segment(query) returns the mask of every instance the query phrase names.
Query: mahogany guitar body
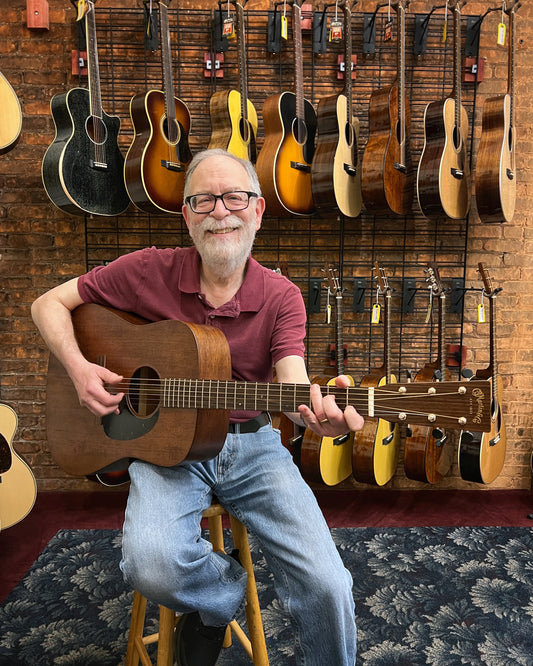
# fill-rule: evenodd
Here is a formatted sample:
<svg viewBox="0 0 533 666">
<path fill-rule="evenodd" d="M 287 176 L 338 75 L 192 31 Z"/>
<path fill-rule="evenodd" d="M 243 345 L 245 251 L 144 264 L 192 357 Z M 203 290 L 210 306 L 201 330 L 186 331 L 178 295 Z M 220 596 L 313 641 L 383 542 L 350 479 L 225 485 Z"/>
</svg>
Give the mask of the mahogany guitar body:
<svg viewBox="0 0 533 666">
<path fill-rule="evenodd" d="M 513 217 L 515 208 L 516 192 L 515 149 L 515 135 L 510 123 L 511 115 L 511 99 L 509 94 L 486 99 L 483 106 L 482 123 L 482 132 L 478 152 L 476 167 L 475 187 L 477 208 L 481 219 L 485 222 L 509 222 Z"/>
<path fill-rule="evenodd" d="M 247 119 L 242 118 L 241 107 L 241 93 L 236 90 L 227 90 L 214 93 L 210 100 L 210 111 L 212 130 L 210 142 L 208 148 L 220 148 L 226 150 L 240 158 L 248 160 L 255 164 L 256 158 L 256 141 L 258 125 L 258 119 L 256 109 L 251 101 L 247 99 Z"/>
<path fill-rule="evenodd" d="M 281 94 L 268 97 L 263 105 L 263 120 L 265 135 L 265 141 L 257 159 L 257 172 L 269 214 L 280 215 L 293 214 L 304 215 L 312 213 L 314 209 L 311 184 L 311 164 L 314 152 L 314 139 L 316 131 L 316 116 L 313 106 L 308 100 L 304 100 L 304 121 L 298 129 L 296 115 L 296 95 L 291 92 L 282 92 Z"/>
<path fill-rule="evenodd" d="M 170 141 L 165 108 L 164 91 L 152 90 L 147 93 L 135 95 L 130 101 L 130 113 L 136 133 L 125 158 L 124 177 L 129 197 L 138 208 L 146 212 L 160 212 L 177 213 L 181 212 L 186 171 L 192 157 L 188 141 L 191 121 L 187 106 L 179 99 L 174 97 L 175 116 L 176 122 L 175 140 Z"/>
</svg>

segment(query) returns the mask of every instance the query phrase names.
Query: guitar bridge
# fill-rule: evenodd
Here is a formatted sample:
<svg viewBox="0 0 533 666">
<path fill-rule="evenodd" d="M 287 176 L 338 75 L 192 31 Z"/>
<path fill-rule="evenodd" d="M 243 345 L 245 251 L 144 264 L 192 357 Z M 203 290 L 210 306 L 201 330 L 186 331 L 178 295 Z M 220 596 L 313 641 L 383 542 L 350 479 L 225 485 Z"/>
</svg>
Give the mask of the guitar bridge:
<svg viewBox="0 0 533 666">
<path fill-rule="evenodd" d="M 161 160 L 161 166 L 164 168 L 168 169 L 170 171 L 179 172 L 183 172 L 185 169 L 184 165 L 180 163 L 173 162 L 168 160 Z"/>
<path fill-rule="evenodd" d="M 506 171 L 507 178 L 510 180 L 514 180 L 514 173 L 511 169 L 507 168 Z"/>
<path fill-rule="evenodd" d="M 338 437 L 333 440 L 333 445 L 336 446 L 344 444 L 349 439 L 350 435 L 347 433 Z"/>
<path fill-rule="evenodd" d="M 406 173 L 407 171 L 406 165 L 396 162 L 394 164 L 394 168 L 399 171 L 403 173 Z"/>
<path fill-rule="evenodd" d="M 451 169 L 451 175 L 455 178 L 460 180 L 461 179 L 464 177 L 464 171 L 460 169 L 452 168 Z"/>
<path fill-rule="evenodd" d="M 304 172 L 309 173 L 310 171 L 310 165 L 303 163 L 299 162 L 291 161 L 291 168 Z"/>
<path fill-rule="evenodd" d="M 357 173 L 357 168 L 352 165 L 345 163 L 344 164 L 344 169 L 347 174 L 352 177 L 355 177 Z"/>
<path fill-rule="evenodd" d="M 107 170 L 107 163 L 103 162 L 93 161 L 95 160 L 90 160 L 89 163 L 91 168 L 96 170 L 105 171 Z"/>
</svg>

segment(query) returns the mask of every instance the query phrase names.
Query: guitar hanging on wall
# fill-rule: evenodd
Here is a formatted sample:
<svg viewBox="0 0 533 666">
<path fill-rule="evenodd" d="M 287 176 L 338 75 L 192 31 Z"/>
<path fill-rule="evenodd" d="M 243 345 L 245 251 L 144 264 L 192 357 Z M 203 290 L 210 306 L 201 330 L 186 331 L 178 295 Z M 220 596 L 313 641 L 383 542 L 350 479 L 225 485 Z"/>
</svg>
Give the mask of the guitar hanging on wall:
<svg viewBox="0 0 533 666">
<path fill-rule="evenodd" d="M 365 207 L 370 213 L 387 213 L 391 211 L 399 215 L 405 215 L 411 210 L 413 198 L 414 182 L 414 175 L 411 162 L 409 142 L 410 108 L 405 89 L 405 14 L 406 0 L 399 0 L 391 6 L 396 10 L 398 18 L 397 57 L 397 73 L 395 81 L 389 86 L 372 92 L 369 109 L 369 137 L 364 151 L 362 163 L 362 194 Z"/>
<path fill-rule="evenodd" d="M 305 429 L 301 449 L 301 458 L 300 467 L 305 480 L 322 482 L 329 486 L 337 485 L 350 476 L 352 469 L 351 463 L 353 443 L 353 432 L 335 438 L 319 436 L 310 429 Z M 328 288 L 331 294 L 335 294 L 336 304 L 336 334 L 335 355 L 337 375 L 344 374 L 344 358 L 342 298 L 342 290 L 337 270 L 329 267 L 327 271 Z M 324 383 L 331 386 L 335 386 L 335 378 L 328 378 Z M 351 386 L 355 385 L 353 378 L 349 376 Z"/>
<path fill-rule="evenodd" d="M 124 173 L 125 184 L 130 198 L 139 209 L 148 212 L 180 213 L 183 201 L 183 195 L 186 171 L 192 157 L 188 141 L 188 136 L 191 122 L 188 107 L 174 93 L 168 8 L 168 4 L 160 0 L 159 4 L 163 90 L 151 90 L 144 94 L 138 94 L 131 98 L 130 113 L 135 131 L 135 135 L 125 158 Z"/>
<path fill-rule="evenodd" d="M 343 7 L 344 16 L 345 70 L 345 85 L 343 94 L 324 97 L 320 99 L 317 109 L 318 140 L 311 167 L 312 197 L 318 211 L 327 211 L 336 208 L 345 216 L 353 218 L 358 216 L 362 207 L 361 180 L 361 167 L 358 148 L 359 136 L 359 120 L 353 116 L 353 89 L 351 68 L 352 58 L 352 20 L 351 5 L 345 0 L 338 5 Z"/>
<path fill-rule="evenodd" d="M 520 2 L 516 2 L 505 10 L 509 17 L 508 44 L 508 86 L 506 94 L 486 99 L 483 104 L 481 137 L 477 157 L 475 177 L 475 192 L 478 214 L 483 222 L 508 222 L 512 220 L 515 208 L 516 192 L 516 183 L 514 101 L 514 24 L 515 12 L 520 6 Z"/>
<path fill-rule="evenodd" d="M 398 463 L 400 443 L 400 430 L 398 424 L 382 418 L 365 418 L 365 423 L 362 429 L 354 433 L 354 441 L 352 463 L 354 479 L 361 482 L 381 486 L 388 482 L 394 475 Z M 382 365 L 373 369 L 370 373 L 362 379 L 360 386 L 369 388 L 396 383 L 397 379 L 391 372 L 390 357 L 391 336 L 390 332 L 391 318 L 391 301 L 392 293 L 384 269 L 375 261 L 375 269 L 379 286 L 378 292 L 385 295 L 385 305 L 383 312 L 384 346 Z"/>
<path fill-rule="evenodd" d="M 294 65 L 295 69 L 295 92 L 284 92 L 269 97 L 265 100 L 263 108 L 263 119 L 265 140 L 257 161 L 257 172 L 265 200 L 267 213 L 281 216 L 288 214 L 304 215 L 312 213 L 314 209 L 311 182 L 311 164 L 314 152 L 314 140 L 316 129 L 316 116 L 314 108 L 310 102 L 304 98 L 301 14 L 301 9 L 298 3 L 294 0 L 292 4 L 293 10 Z"/>
<path fill-rule="evenodd" d="M 22 125 L 22 114 L 19 100 L 14 90 L 4 75 L 0 71 L 0 107 L 2 110 L 2 118 L 0 122 L 0 154 L 5 154 L 15 147 L 20 137 Z"/>
<path fill-rule="evenodd" d="M 117 216 L 126 210 L 130 202 L 125 186 L 123 172 L 124 160 L 118 145 L 119 117 L 107 115 L 102 108 L 98 60 L 94 2 L 87 0 L 84 5 L 79 5 L 85 12 L 79 11 L 78 20 L 85 19 L 88 61 L 88 89 L 75 88 L 53 97 L 51 101 L 51 111 L 56 130 L 56 136 L 44 155 L 42 163 L 42 178 L 45 189 L 52 202 L 60 209 L 74 215 L 92 214 L 106 216 Z"/>
<path fill-rule="evenodd" d="M 457 0 L 448 0 L 448 7 L 453 10 L 454 42 L 453 58 L 454 86 L 451 95 L 439 101 L 429 103 L 426 107 L 424 117 L 424 145 L 417 172 L 417 193 L 419 205 L 424 216 L 431 218 L 446 216 L 453 219 L 465 218 L 470 208 L 471 195 L 470 172 L 466 147 L 466 138 L 468 134 L 468 120 L 467 113 L 461 102 L 461 1 Z"/>
<path fill-rule="evenodd" d="M 488 484 L 495 480 L 501 471 L 505 462 L 506 446 L 506 430 L 503 416 L 502 405 L 503 384 L 497 368 L 496 349 L 496 296 L 503 289 L 499 288 L 493 288 L 492 281 L 485 267 L 481 261 L 478 265 L 478 271 L 483 282 L 483 292 L 489 299 L 490 345 L 490 358 L 488 367 L 477 371 L 469 383 L 475 384 L 479 380 L 490 380 L 492 392 L 491 405 L 491 431 L 483 434 L 466 430 L 461 432 L 459 441 L 458 454 L 459 469 L 461 477 L 467 481 Z"/>
<path fill-rule="evenodd" d="M 252 102 L 248 98 L 248 85 L 247 62 L 245 39 L 244 8 L 247 0 L 242 3 L 238 1 L 233 2 L 236 12 L 239 80 L 239 90 L 230 90 L 214 92 L 210 100 L 210 111 L 212 130 L 211 138 L 208 148 L 221 148 L 239 157 L 255 163 L 256 159 L 256 141 L 258 125 L 258 119 L 256 110 Z"/>
<path fill-rule="evenodd" d="M 448 472 L 452 463 L 451 445 L 448 436 L 443 428 L 435 428 L 423 426 L 410 426 L 405 440 L 404 457 L 404 465 L 405 473 L 408 478 L 426 483 L 434 484 L 441 480 Z M 419 381 L 443 381 L 447 379 L 445 342 L 446 316 L 446 293 L 442 285 L 436 264 L 430 264 L 426 270 L 428 274 L 427 280 L 430 286 L 431 304 L 434 297 L 438 297 L 438 351 L 436 360 L 427 364 L 416 374 L 415 383 Z"/>
</svg>

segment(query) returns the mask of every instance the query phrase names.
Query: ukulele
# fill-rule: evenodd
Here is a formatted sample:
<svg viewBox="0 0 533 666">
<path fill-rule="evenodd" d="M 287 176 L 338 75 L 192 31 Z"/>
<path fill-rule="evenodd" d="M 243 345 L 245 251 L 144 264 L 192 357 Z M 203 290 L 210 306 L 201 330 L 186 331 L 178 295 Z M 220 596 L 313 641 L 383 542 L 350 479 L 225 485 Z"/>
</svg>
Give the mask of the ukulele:
<svg viewBox="0 0 533 666">
<path fill-rule="evenodd" d="M 448 441 L 448 436 L 444 429 L 421 426 L 413 426 L 408 428 L 404 452 L 404 467 L 406 476 L 411 479 L 433 484 L 441 480 L 449 470 L 451 465 L 451 448 Z M 438 352 L 436 360 L 425 365 L 416 375 L 415 382 L 422 381 L 441 381 L 447 379 L 445 343 L 445 317 L 446 293 L 442 286 L 436 264 L 430 264 L 426 270 L 431 291 L 431 296 L 438 296 Z"/>
<path fill-rule="evenodd" d="M 393 477 L 398 463 L 400 443 L 400 433 L 398 424 L 383 418 L 367 418 L 361 431 L 354 432 L 354 441 L 352 463 L 354 477 L 357 481 L 382 486 Z M 385 295 L 385 306 L 383 310 L 384 343 L 383 364 L 361 380 L 361 387 L 375 388 L 387 384 L 393 385 L 397 381 L 390 369 L 390 314 L 391 292 L 384 270 L 376 261 L 375 266 L 379 287 L 378 291 Z"/>
<path fill-rule="evenodd" d="M 367 210 L 372 213 L 387 213 L 392 212 L 399 215 L 405 215 L 411 210 L 413 197 L 414 177 L 410 155 L 409 144 L 410 106 L 406 96 L 405 87 L 405 14 L 406 0 L 398 0 L 393 6 L 398 16 L 397 61 L 397 74 L 393 83 L 372 93 L 369 108 L 369 137 L 364 151 L 362 165 L 362 191 L 363 201 Z"/>
<path fill-rule="evenodd" d="M 359 120 L 353 116 L 353 90 L 351 70 L 352 56 L 352 13 L 348 1 L 344 0 L 343 9 L 344 13 L 345 79 L 344 93 L 321 98 L 317 108 L 317 118 L 318 140 L 311 167 L 311 180 L 313 201 L 318 211 L 327 211 L 336 208 L 345 216 L 353 218 L 358 216 L 362 207 L 361 180 L 361 169 L 358 146 L 359 136 Z"/>
<path fill-rule="evenodd" d="M 466 148 L 466 139 L 468 132 L 468 119 L 466 111 L 461 102 L 461 4 L 459 0 L 449 0 L 448 6 L 453 9 L 454 41 L 454 87 L 451 95 L 442 100 L 429 103 L 426 107 L 424 117 L 424 145 L 417 172 L 417 193 L 419 205 L 424 216 L 430 218 L 445 216 L 454 219 L 465 218 L 470 208 L 471 192 L 469 167 Z"/>
<path fill-rule="evenodd" d="M 461 432 L 459 441 L 458 456 L 460 475 L 464 480 L 487 484 L 491 483 L 500 473 L 504 465 L 506 449 L 506 431 L 503 417 L 502 406 L 503 383 L 497 372 L 496 349 L 496 297 L 502 288 L 493 289 L 492 281 L 484 265 L 481 261 L 478 265 L 478 271 L 483 282 L 483 292 L 489 299 L 490 345 L 490 358 L 488 367 L 477 371 L 470 381 L 475 384 L 479 380 L 489 380 L 491 385 L 491 431 L 483 434 L 466 430 Z"/>
<path fill-rule="evenodd" d="M 314 152 L 314 140 L 316 129 L 316 115 L 312 104 L 304 98 L 301 17 L 300 5 L 294 0 L 292 4 L 293 8 L 294 59 L 295 75 L 295 92 L 285 92 L 266 98 L 263 108 L 263 120 L 265 135 L 265 140 L 257 161 L 257 171 L 263 194 L 266 200 L 267 212 L 276 215 L 296 214 L 303 215 L 312 213 L 314 209 L 311 184 L 311 164 Z"/>
<path fill-rule="evenodd" d="M 0 107 L 2 110 L 2 119 L 0 122 L 0 154 L 5 154 L 15 147 L 20 137 L 22 125 L 22 114 L 19 100 L 14 90 L 4 75 L 0 72 Z"/>
<path fill-rule="evenodd" d="M 514 16 L 521 3 L 516 2 L 505 11 L 509 15 L 508 48 L 508 86 L 506 94 L 486 99 L 483 104 L 482 121 L 482 130 L 476 166 L 475 187 L 478 214 L 483 222 L 508 222 L 513 218 L 515 206 L 516 192 L 515 141 L 514 108 L 514 67 L 513 63 L 514 53 Z"/>
<path fill-rule="evenodd" d="M 7 529 L 24 519 L 33 508 L 37 494 L 37 485 L 33 474 L 30 468 L 14 450 L 11 443 L 17 427 L 17 416 L 12 408 L 4 404 L 0 404 L 0 530 Z"/>
<path fill-rule="evenodd" d="M 54 96 L 51 101 L 51 111 L 56 130 L 56 136 L 46 151 L 42 163 L 42 178 L 45 189 L 53 204 L 62 210 L 74 215 L 92 214 L 106 216 L 118 215 L 126 210 L 130 201 L 125 187 L 123 173 L 124 160 L 118 145 L 119 117 L 109 116 L 102 110 L 99 75 L 94 3 L 87 0 L 85 18 L 87 41 L 89 89 L 75 88 L 65 93 Z"/>
<path fill-rule="evenodd" d="M 108 415 L 99 420 L 80 403 L 70 378 L 54 355 L 50 356 L 47 381 L 47 438 L 53 458 L 67 473 L 86 476 L 124 459 L 137 458 L 162 466 L 173 466 L 185 460 L 204 460 L 216 456 L 223 446 L 227 435 L 231 410 L 296 412 L 301 404 L 311 405 L 309 384 L 244 382 L 231 380 L 231 357 L 227 340 L 221 331 L 215 327 L 169 320 L 150 323 L 133 315 L 94 304 L 83 304 L 73 311 L 73 326 L 82 354 L 91 362 L 103 364 L 125 377 L 123 384 L 107 387 L 112 390 L 125 392 L 120 413 Z M 489 382 L 478 381 L 382 385 L 378 387 L 321 387 L 323 395 L 333 395 L 342 411 L 351 403 L 362 416 L 385 417 L 390 421 L 440 425 L 446 428 L 490 429 Z"/>
<path fill-rule="evenodd" d="M 192 157 L 188 141 L 191 120 L 187 106 L 174 95 L 168 8 L 168 4 L 160 0 L 159 4 L 163 90 L 151 90 L 146 93 L 133 96 L 130 102 L 130 113 L 135 133 L 125 159 L 124 178 L 129 197 L 139 209 L 149 213 L 164 212 L 176 214 L 181 212 L 186 171 Z"/>
<path fill-rule="evenodd" d="M 239 91 L 235 90 L 219 91 L 213 94 L 210 100 L 210 111 L 212 130 L 211 138 L 208 148 L 221 148 L 239 157 L 255 163 L 256 159 L 256 141 L 258 125 L 257 113 L 253 104 L 248 98 L 248 86 L 247 61 L 245 43 L 244 10 L 245 0 L 242 4 L 235 0 L 233 3 L 236 10 L 239 80 Z"/>
<path fill-rule="evenodd" d="M 301 449 L 301 459 L 300 468 L 304 477 L 309 481 L 317 481 L 322 482 L 329 486 L 337 485 L 348 477 L 352 471 L 351 464 L 353 441 L 353 432 L 335 438 L 318 435 L 309 429 L 305 429 Z M 328 287 L 331 293 L 336 295 L 336 340 L 335 351 L 337 375 L 344 374 L 344 349 L 342 327 L 342 291 L 336 269 L 328 268 L 327 273 Z M 335 378 L 330 378 L 326 381 L 326 385 L 335 386 Z M 351 386 L 355 385 L 353 378 L 349 377 Z M 313 382 L 317 383 L 314 378 Z M 321 379 L 318 383 L 322 383 Z"/>
</svg>

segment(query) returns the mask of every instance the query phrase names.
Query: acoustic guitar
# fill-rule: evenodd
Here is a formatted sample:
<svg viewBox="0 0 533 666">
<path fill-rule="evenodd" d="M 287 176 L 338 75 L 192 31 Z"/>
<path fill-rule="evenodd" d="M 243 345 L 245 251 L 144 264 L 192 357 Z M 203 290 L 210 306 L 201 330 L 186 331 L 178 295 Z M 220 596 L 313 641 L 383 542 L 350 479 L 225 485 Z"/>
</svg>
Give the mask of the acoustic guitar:
<svg viewBox="0 0 533 666">
<path fill-rule="evenodd" d="M 410 154 L 409 138 L 410 116 L 410 106 L 406 96 L 405 87 L 405 14 L 406 0 L 398 0 L 391 6 L 396 10 L 398 19 L 397 54 L 397 74 L 393 83 L 372 93 L 369 108 L 369 137 L 364 151 L 362 163 L 362 195 L 365 208 L 372 213 L 387 213 L 392 212 L 399 215 L 405 215 L 411 210 L 413 198 L 414 178 Z"/>
<path fill-rule="evenodd" d="M 266 98 L 263 108 L 263 119 L 265 139 L 257 160 L 257 171 L 263 194 L 266 200 L 266 209 L 268 213 L 281 216 L 287 214 L 304 215 L 312 213 L 314 209 L 311 182 L 311 164 L 314 152 L 314 142 L 317 121 L 314 108 L 310 102 L 304 98 L 301 17 L 300 5 L 294 0 L 293 5 L 293 26 L 295 81 L 295 92 L 285 92 Z"/>
<path fill-rule="evenodd" d="M 301 467 L 302 474 L 306 480 L 322 482 L 329 486 L 337 485 L 351 475 L 353 438 L 353 433 L 348 433 L 337 438 L 319 436 L 310 429 L 305 429 L 301 449 Z M 336 304 L 336 341 L 335 350 L 337 375 L 344 374 L 344 352 L 342 314 L 342 291 L 337 270 L 330 267 L 327 272 L 328 287 L 331 293 L 335 294 Z M 335 386 L 335 378 L 331 378 L 325 382 L 331 386 Z M 351 386 L 355 385 L 353 378 L 349 376 Z"/>
<path fill-rule="evenodd" d="M 379 418 L 365 419 L 365 423 L 362 429 L 354 434 L 354 441 L 352 461 L 353 475 L 356 480 L 365 483 L 381 486 L 385 484 L 393 477 L 398 463 L 400 444 L 400 430 L 398 424 L 389 419 Z M 379 292 L 385 296 L 385 305 L 383 312 L 384 346 L 382 365 L 373 369 L 370 373 L 362 379 L 360 386 L 370 388 L 379 387 L 386 384 L 393 385 L 398 379 L 391 373 L 390 362 L 390 350 L 391 290 L 384 269 L 375 261 L 375 269 L 379 286 Z"/>
<path fill-rule="evenodd" d="M 208 148 L 221 148 L 239 157 L 255 163 L 257 155 L 256 150 L 256 141 L 258 125 L 258 119 L 256 109 L 248 97 L 248 86 L 247 63 L 245 40 L 244 9 L 247 0 L 242 3 L 233 1 L 236 11 L 239 81 L 239 90 L 216 91 L 210 99 L 210 111 L 212 131 L 210 142 Z"/>
<path fill-rule="evenodd" d="M 54 459 L 68 474 L 89 475 L 123 459 L 138 458 L 161 466 L 173 466 L 185 460 L 199 460 L 214 457 L 222 448 L 228 431 L 230 410 L 293 412 L 302 404 L 310 405 L 309 384 L 243 382 L 231 380 L 231 360 L 228 343 L 222 332 L 214 327 L 171 320 L 149 323 L 132 315 L 93 304 L 84 304 L 73 310 L 73 326 L 82 352 L 89 361 L 105 365 L 123 376 L 124 382 L 109 389 L 126 392 L 120 414 L 111 414 L 99 420 L 79 403 L 76 392 L 67 374 L 54 356 L 50 356 L 47 385 L 47 419 L 49 448 Z M 414 423 L 433 423 L 448 428 L 490 429 L 489 381 L 382 385 L 378 387 L 322 387 L 323 395 L 333 395 L 341 409 L 352 403 L 363 416 L 385 416 L 390 420 Z"/>
<path fill-rule="evenodd" d="M 317 118 L 318 140 L 311 167 L 311 180 L 313 201 L 318 211 L 328 211 L 337 208 L 343 215 L 353 218 L 358 216 L 362 208 L 361 173 L 358 144 L 359 140 L 359 121 L 353 114 L 353 88 L 351 71 L 352 53 L 352 16 L 350 4 L 344 0 L 343 7 L 344 16 L 345 74 L 344 94 L 320 98 L 317 109 Z"/>
<path fill-rule="evenodd" d="M 475 173 L 475 190 L 478 213 L 483 222 L 509 222 L 514 216 L 516 193 L 515 137 L 514 108 L 514 17 L 520 3 L 516 2 L 505 10 L 509 17 L 508 44 L 508 86 L 506 94 L 489 98 L 484 101 L 482 116 L 482 128 Z"/>
<path fill-rule="evenodd" d="M 407 429 L 404 452 L 404 467 L 405 473 L 408 478 L 426 483 L 434 484 L 441 480 L 449 471 L 452 461 L 452 453 L 448 435 L 444 429 L 436 427 L 412 426 Z M 430 286 L 431 302 L 434 296 L 438 298 L 438 352 L 435 361 L 426 364 L 416 375 L 415 382 L 422 381 L 442 381 L 447 378 L 445 340 L 446 319 L 446 294 L 441 282 L 437 265 L 433 263 L 428 266 L 426 270 L 428 275 L 427 280 Z"/>
<path fill-rule="evenodd" d="M 187 105 L 174 95 L 168 7 L 166 3 L 160 0 L 159 4 L 163 90 L 151 90 L 146 93 L 133 96 L 130 102 L 130 113 L 135 132 L 133 140 L 126 155 L 124 167 L 124 178 L 129 197 L 139 209 L 149 213 L 164 212 L 176 214 L 181 212 L 186 170 L 192 158 L 188 140 L 191 122 Z"/>
<path fill-rule="evenodd" d="M 506 430 L 503 415 L 502 404 L 503 384 L 497 370 L 496 347 L 497 342 L 496 329 L 496 297 L 502 288 L 494 288 L 487 270 L 481 261 L 478 265 L 478 270 L 483 283 L 484 293 L 489 299 L 490 343 L 490 354 L 489 365 L 484 369 L 477 370 L 473 378 L 468 383 L 476 384 L 478 380 L 489 380 L 491 387 L 491 431 L 482 435 L 476 432 L 471 432 L 466 429 L 460 433 L 458 452 L 459 471 L 462 478 L 467 481 L 488 484 L 495 480 L 502 470 L 505 461 L 506 447 Z"/>
<path fill-rule="evenodd" d="M 118 145 L 119 117 L 107 115 L 102 108 L 94 4 L 91 0 L 87 0 L 85 17 L 88 60 L 88 89 L 75 88 L 53 97 L 51 101 L 51 111 L 56 131 L 55 138 L 46 151 L 42 163 L 42 178 L 45 189 L 53 204 L 68 213 L 75 215 L 92 214 L 106 216 L 118 215 L 126 210 L 130 201 L 125 187 L 123 173 L 124 159 Z"/>
<path fill-rule="evenodd" d="M 461 102 L 461 25 L 460 0 L 453 0 L 447 4 L 453 11 L 454 39 L 454 86 L 451 95 L 439 101 L 429 103 L 426 107 L 424 117 L 424 145 L 417 172 L 417 193 L 420 209 L 427 218 L 446 216 L 453 219 L 465 218 L 470 208 L 471 195 L 470 172 L 466 147 L 466 138 L 468 134 L 468 119 L 466 111 Z"/>
<path fill-rule="evenodd" d="M 0 71 L 0 107 L 2 110 L 2 119 L 0 122 L 0 154 L 5 154 L 15 147 L 20 137 L 22 125 L 22 114 L 19 100 L 14 90 L 4 75 Z"/>
<path fill-rule="evenodd" d="M 4 404 L 0 404 L 0 530 L 7 529 L 24 519 L 33 508 L 37 494 L 37 485 L 33 474 L 30 468 L 22 458 L 12 449 L 12 440 L 17 428 L 17 416 L 12 408 Z"/>
</svg>

